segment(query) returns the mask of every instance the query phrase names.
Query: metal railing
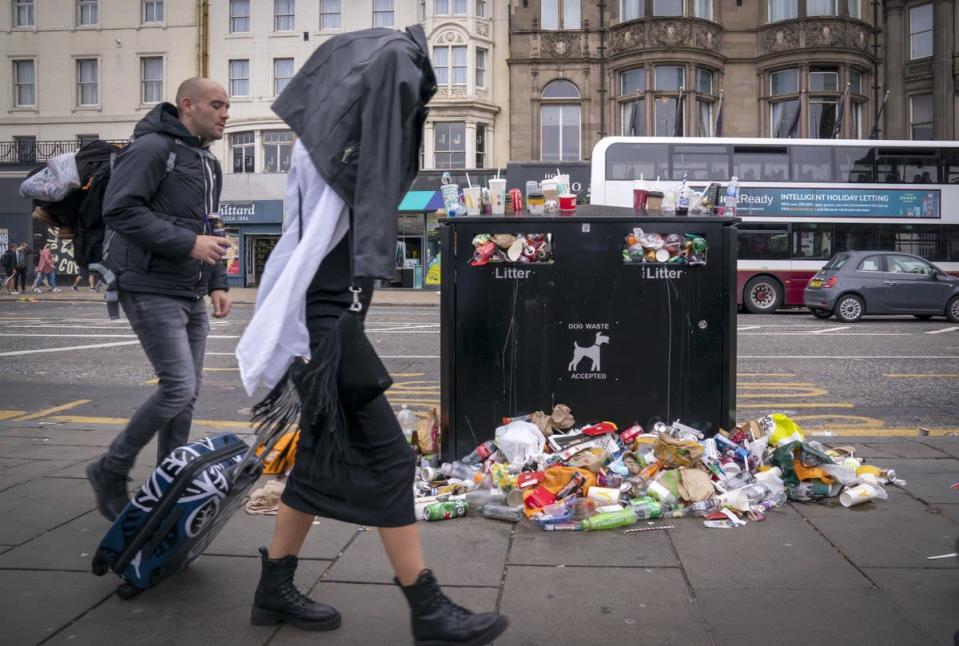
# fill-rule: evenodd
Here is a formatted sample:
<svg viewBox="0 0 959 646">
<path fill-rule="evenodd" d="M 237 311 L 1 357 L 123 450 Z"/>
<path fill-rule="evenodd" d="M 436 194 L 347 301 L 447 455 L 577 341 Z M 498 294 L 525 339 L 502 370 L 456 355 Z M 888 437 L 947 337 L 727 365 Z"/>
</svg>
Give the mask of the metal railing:
<svg viewBox="0 0 959 646">
<path fill-rule="evenodd" d="M 83 145 L 90 142 L 80 142 L 76 140 L 54 141 L 15 141 L 9 142 L 0 142 L 0 164 L 19 164 L 42 163 L 60 154 L 75 152 Z M 107 140 L 113 143 L 126 143 L 126 140 Z"/>
</svg>

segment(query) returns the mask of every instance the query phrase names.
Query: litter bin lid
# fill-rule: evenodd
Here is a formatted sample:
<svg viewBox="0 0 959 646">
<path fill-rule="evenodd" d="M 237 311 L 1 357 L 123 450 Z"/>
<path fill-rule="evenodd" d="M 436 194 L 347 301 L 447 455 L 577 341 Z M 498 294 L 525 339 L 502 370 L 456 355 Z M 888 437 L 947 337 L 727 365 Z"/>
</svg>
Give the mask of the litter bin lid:
<svg viewBox="0 0 959 646">
<path fill-rule="evenodd" d="M 678 216 L 671 214 L 658 214 L 636 215 L 631 207 L 620 207 L 600 205 L 580 205 L 573 216 L 463 216 L 440 218 L 438 222 L 447 224 L 461 222 L 513 223 L 517 221 L 532 222 L 569 222 L 602 220 L 607 221 L 627 221 L 637 223 L 712 223 L 727 225 L 735 225 L 742 220 L 736 217 L 699 215 L 689 216 Z"/>
</svg>

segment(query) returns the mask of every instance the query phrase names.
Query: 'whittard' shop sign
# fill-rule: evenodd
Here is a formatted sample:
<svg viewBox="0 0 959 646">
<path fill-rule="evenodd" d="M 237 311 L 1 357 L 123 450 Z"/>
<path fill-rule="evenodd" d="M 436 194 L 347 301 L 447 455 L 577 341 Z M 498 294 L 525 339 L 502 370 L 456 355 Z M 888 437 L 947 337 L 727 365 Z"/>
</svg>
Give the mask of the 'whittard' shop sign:
<svg viewBox="0 0 959 646">
<path fill-rule="evenodd" d="M 226 225 L 246 224 L 263 224 L 282 223 L 283 211 L 283 200 L 264 200 L 262 201 L 238 202 L 221 202 L 219 210 L 220 217 Z"/>
</svg>

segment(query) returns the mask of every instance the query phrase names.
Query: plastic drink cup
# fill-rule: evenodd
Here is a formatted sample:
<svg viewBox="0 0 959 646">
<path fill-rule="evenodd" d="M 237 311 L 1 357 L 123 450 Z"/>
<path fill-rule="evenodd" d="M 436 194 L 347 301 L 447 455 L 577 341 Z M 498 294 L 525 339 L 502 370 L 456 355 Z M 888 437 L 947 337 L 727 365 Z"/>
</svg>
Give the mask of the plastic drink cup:
<svg viewBox="0 0 959 646">
<path fill-rule="evenodd" d="M 445 184 L 441 186 L 441 191 L 442 197 L 447 213 L 453 214 L 459 205 L 459 186 L 456 184 Z"/>
<path fill-rule="evenodd" d="M 504 215 L 506 202 L 506 178 L 496 179 L 489 179 L 489 189 L 491 205 L 491 211 L 492 215 Z"/>
<path fill-rule="evenodd" d="M 511 507 L 522 506 L 524 499 L 524 491 L 519 488 L 514 488 L 507 493 L 506 500 L 507 506 Z"/>
<path fill-rule="evenodd" d="M 661 191 L 648 191 L 646 204 L 646 208 L 651 211 L 661 210 L 663 201 L 664 195 Z"/>
<path fill-rule="evenodd" d="M 852 507 L 869 501 L 877 498 L 879 494 L 878 487 L 868 484 L 861 484 L 848 489 L 840 494 L 840 503 L 845 507 Z"/>
<path fill-rule="evenodd" d="M 480 215 L 482 195 L 482 191 L 481 187 L 467 187 L 464 191 L 464 206 L 466 207 L 467 215 Z"/>
<path fill-rule="evenodd" d="M 664 486 L 658 482 L 654 481 L 649 483 L 647 490 L 649 494 L 662 503 L 671 502 L 675 502 L 675 496 Z"/>
<path fill-rule="evenodd" d="M 554 180 L 544 180 L 541 185 L 545 200 L 556 200 L 558 196 L 558 191 L 557 182 Z"/>
<path fill-rule="evenodd" d="M 644 182 L 640 180 L 635 180 L 633 187 L 633 204 L 634 212 L 638 214 L 645 213 L 649 192 Z"/>
</svg>

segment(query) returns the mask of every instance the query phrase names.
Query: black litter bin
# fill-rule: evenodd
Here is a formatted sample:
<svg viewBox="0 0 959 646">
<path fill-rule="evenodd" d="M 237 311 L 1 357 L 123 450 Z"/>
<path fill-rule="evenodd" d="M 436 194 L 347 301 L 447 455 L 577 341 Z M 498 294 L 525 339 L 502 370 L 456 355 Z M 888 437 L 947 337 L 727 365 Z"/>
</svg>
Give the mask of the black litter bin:
<svg viewBox="0 0 959 646">
<path fill-rule="evenodd" d="M 734 422 L 736 351 L 736 218 L 716 217 L 634 216 L 632 209 L 581 205 L 573 217 L 459 217 L 442 220 L 441 349 L 442 459 L 464 456 L 493 435 L 502 419 L 539 410 L 550 411 L 557 402 L 569 405 L 578 423 L 609 420 L 623 428 L 637 421 L 648 429 L 654 422 L 679 420 L 712 435 Z M 627 236 L 637 227 L 670 242 L 669 258 L 626 254 Z M 507 234 L 484 264 L 490 245 L 473 246 L 490 234 Z M 695 266 L 675 257 L 677 237 L 684 250 L 679 255 L 706 262 Z M 500 246 L 518 233 L 528 236 L 504 250 Z M 706 252 L 694 253 L 691 242 L 700 250 L 705 240 Z M 535 262 L 517 261 L 522 253 Z"/>
</svg>

